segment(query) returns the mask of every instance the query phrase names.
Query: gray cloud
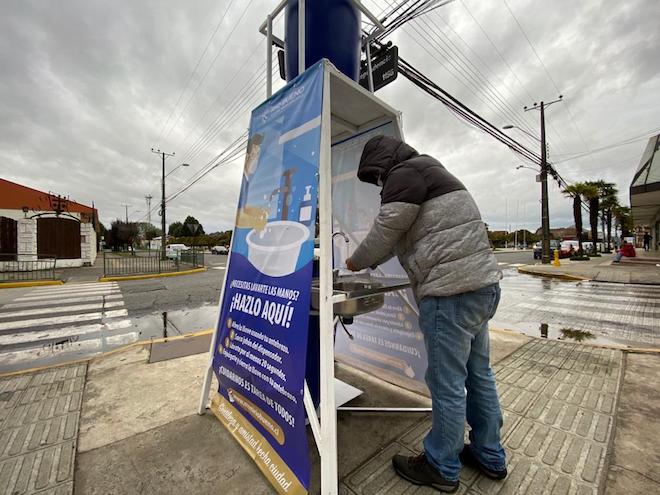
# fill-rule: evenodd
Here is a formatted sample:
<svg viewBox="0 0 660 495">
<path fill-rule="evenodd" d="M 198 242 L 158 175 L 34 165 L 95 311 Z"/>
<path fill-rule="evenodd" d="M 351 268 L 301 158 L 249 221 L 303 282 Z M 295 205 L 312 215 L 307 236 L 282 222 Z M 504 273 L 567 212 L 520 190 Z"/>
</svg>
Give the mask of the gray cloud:
<svg viewBox="0 0 660 495">
<path fill-rule="evenodd" d="M 4 0 L 0 20 L 0 154 L 3 178 L 68 195 L 80 202 L 96 204 L 105 223 L 124 214 L 121 203 L 132 203 L 133 219 L 144 216 L 146 193 L 159 197 L 160 161 L 149 149 L 155 145 L 177 154 L 167 165 L 174 168 L 211 123 L 237 99 L 266 57 L 256 28 L 276 2 L 263 0 L 232 2 L 226 18 L 179 105 L 174 107 L 207 41 L 229 2 L 202 0 L 190 3 L 151 0 L 111 2 L 74 0 L 55 2 Z M 660 85 L 658 3 L 650 0 L 613 3 L 604 8 L 602 2 L 508 0 L 566 101 L 548 109 L 550 155 L 556 160 L 657 128 L 657 96 Z M 538 113 L 522 111 L 522 105 L 555 97 L 557 92 L 502 2 L 457 1 L 392 37 L 403 56 L 499 127 L 514 122 L 538 133 Z M 465 125 L 435 101 L 401 78 L 377 94 L 404 114 L 405 137 L 421 151 L 435 155 L 466 183 L 480 206 L 485 220 L 495 228 L 518 224 L 535 230 L 539 224 L 539 188 L 532 171 L 514 169 L 521 162 L 499 143 Z M 240 162 L 220 167 L 168 206 L 168 219 L 177 220 L 193 213 L 209 230 L 224 229 L 232 225 L 240 175 Z M 627 189 L 645 143 L 639 142 L 576 160 L 558 163 L 557 168 L 569 181 L 605 178 L 617 183 L 626 201 Z M 249 106 L 243 107 L 191 162 L 191 166 L 168 177 L 168 191 L 173 192 L 189 181 L 191 176 L 248 127 Z M 554 227 L 572 224 L 571 205 L 554 185 L 551 189 L 551 217 Z M 411 39 L 418 38 L 415 27 L 442 45 L 453 65 L 431 47 L 426 52 Z M 465 10 L 466 4 L 505 58 L 506 64 Z M 223 49 L 193 98 L 192 93 L 219 50 Z M 538 144 L 518 132 L 515 136 L 530 147 Z M 247 12 L 224 48 L 223 44 L 247 7 Z M 160 138 L 161 130 L 174 108 L 174 117 Z M 459 50 L 470 58 L 467 64 L 458 61 Z M 465 77 L 476 77 L 473 88 L 464 82 Z M 238 70 L 254 52 L 245 70 Z M 385 7 L 384 1 L 366 3 Z M 254 101 L 264 98 L 264 87 Z M 477 68 L 482 74 L 467 76 Z"/>
</svg>

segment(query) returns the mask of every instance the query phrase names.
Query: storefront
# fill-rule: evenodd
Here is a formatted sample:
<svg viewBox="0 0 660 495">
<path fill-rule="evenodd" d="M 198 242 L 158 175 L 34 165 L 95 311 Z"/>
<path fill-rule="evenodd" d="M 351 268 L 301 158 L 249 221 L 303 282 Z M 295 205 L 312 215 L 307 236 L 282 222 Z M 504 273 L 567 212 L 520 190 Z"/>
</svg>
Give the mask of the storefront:
<svg viewBox="0 0 660 495">
<path fill-rule="evenodd" d="M 642 156 L 641 160 L 630 187 L 630 199 L 634 224 L 650 232 L 652 238 L 651 245 L 652 249 L 659 249 L 660 227 L 660 134 L 650 138 Z"/>
</svg>

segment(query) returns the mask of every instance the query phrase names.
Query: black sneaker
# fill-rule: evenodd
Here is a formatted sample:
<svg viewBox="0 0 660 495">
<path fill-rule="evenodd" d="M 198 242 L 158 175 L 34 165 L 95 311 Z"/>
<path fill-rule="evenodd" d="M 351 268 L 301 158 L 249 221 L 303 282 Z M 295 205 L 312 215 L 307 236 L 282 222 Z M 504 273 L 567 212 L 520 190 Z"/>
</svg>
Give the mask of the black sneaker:
<svg viewBox="0 0 660 495">
<path fill-rule="evenodd" d="M 417 456 L 411 456 L 395 455 L 392 460 L 393 466 L 398 475 L 410 482 L 416 485 L 430 486 L 442 492 L 452 493 L 458 490 L 459 486 L 459 481 L 450 481 L 444 478 L 434 467 L 429 464 L 424 453 Z"/>
<path fill-rule="evenodd" d="M 496 471 L 490 469 L 483 465 L 473 454 L 468 444 L 465 444 L 463 449 L 459 456 L 460 461 L 463 465 L 470 466 L 477 469 L 487 477 L 494 480 L 502 480 L 506 478 L 507 474 L 507 469 Z"/>
</svg>

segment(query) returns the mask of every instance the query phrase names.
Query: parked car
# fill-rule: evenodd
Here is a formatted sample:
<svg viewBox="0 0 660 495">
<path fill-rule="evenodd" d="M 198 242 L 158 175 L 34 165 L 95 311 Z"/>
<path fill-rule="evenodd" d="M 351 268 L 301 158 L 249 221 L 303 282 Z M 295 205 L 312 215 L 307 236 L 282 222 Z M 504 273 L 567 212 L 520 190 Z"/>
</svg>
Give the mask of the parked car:
<svg viewBox="0 0 660 495">
<path fill-rule="evenodd" d="M 534 247 L 533 255 L 534 259 L 542 259 L 542 242 L 537 242 Z M 554 250 L 560 249 L 560 241 L 553 239 L 550 240 L 551 258 L 554 257 Z M 561 258 L 561 251 L 560 256 Z"/>
<path fill-rule="evenodd" d="M 166 254 L 167 258 L 174 259 L 179 258 L 182 251 L 187 251 L 191 248 L 183 244 L 168 244 L 166 247 Z"/>
<path fill-rule="evenodd" d="M 215 246 L 211 248 L 211 253 L 215 255 L 224 255 L 228 254 L 228 250 L 227 247 L 223 246 Z"/>
</svg>

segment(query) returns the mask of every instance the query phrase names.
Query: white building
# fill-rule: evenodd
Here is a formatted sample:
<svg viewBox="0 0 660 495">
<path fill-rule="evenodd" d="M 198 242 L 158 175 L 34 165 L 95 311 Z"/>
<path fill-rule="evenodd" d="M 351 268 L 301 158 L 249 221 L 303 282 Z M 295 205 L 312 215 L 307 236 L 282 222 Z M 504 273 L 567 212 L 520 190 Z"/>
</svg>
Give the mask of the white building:
<svg viewBox="0 0 660 495">
<path fill-rule="evenodd" d="M 97 254 L 97 235 L 98 215 L 96 209 L 53 194 L 40 191 L 0 178 L 0 261 L 33 261 L 41 259 L 56 259 L 56 267 L 74 267 L 94 264 Z"/>
</svg>

